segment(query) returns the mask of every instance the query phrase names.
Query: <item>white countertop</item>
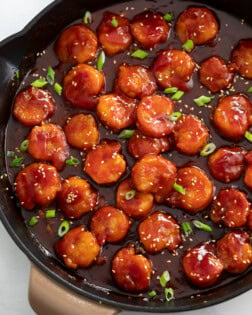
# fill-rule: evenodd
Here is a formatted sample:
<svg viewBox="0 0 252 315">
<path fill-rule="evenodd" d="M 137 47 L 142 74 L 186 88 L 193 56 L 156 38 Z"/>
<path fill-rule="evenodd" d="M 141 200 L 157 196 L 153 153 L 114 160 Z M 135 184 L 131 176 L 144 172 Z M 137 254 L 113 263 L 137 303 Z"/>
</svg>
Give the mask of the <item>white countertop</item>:
<svg viewBox="0 0 252 315">
<path fill-rule="evenodd" d="M 18 248 L 7 233 L 0 222 L 0 245 L 1 249 L 0 264 L 0 314 L 7 315 L 30 315 L 34 314 L 29 305 L 27 297 L 27 293 L 29 274 L 30 263 L 26 257 Z M 53 0 L 2 0 L 0 14 L 0 40 L 20 30 L 40 11 Z M 205 315 L 238 315 L 250 315 L 252 307 L 252 290 L 230 301 L 202 310 L 180 313 L 182 315 L 200 315 L 204 312 Z M 122 312 L 121 315 L 135 315 L 144 313 Z"/>
</svg>

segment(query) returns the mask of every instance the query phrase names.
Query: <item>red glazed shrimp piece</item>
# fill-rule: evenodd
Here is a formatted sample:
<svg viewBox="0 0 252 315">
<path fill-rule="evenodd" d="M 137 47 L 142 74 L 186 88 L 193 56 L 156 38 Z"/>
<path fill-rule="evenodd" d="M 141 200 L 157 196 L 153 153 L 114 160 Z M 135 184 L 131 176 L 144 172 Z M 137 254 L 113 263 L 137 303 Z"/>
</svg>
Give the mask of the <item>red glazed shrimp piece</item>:
<svg viewBox="0 0 252 315">
<path fill-rule="evenodd" d="M 224 235 L 217 243 L 216 249 L 218 258 L 220 259 L 224 267 L 224 269 L 231 273 L 235 273 L 235 274 L 244 272 L 250 265 L 252 261 L 252 248 L 249 242 L 249 235 L 244 231 L 239 232 L 230 232 Z"/>
<path fill-rule="evenodd" d="M 231 65 L 227 65 L 220 57 L 214 56 L 213 56 L 204 61 L 200 64 L 199 75 L 199 79 L 201 83 L 202 84 L 208 88 L 211 92 L 215 93 L 221 90 L 228 88 L 231 84 L 233 80 L 234 76 L 234 69 Z"/>
<path fill-rule="evenodd" d="M 143 221 L 139 225 L 138 231 L 141 243 L 143 244 L 145 249 L 150 253 L 156 253 L 162 251 L 163 249 L 167 249 L 170 251 L 174 251 L 181 243 L 180 227 L 175 220 L 171 215 L 160 212 L 155 212 L 149 216 Z"/>
<path fill-rule="evenodd" d="M 122 154 L 120 154 L 121 150 L 121 144 L 117 142 L 113 141 L 110 142 L 104 141 L 94 149 L 88 152 L 86 158 L 85 163 L 84 170 L 96 183 L 101 184 L 108 184 L 117 182 L 117 181 L 126 170 L 126 162 Z"/>
<path fill-rule="evenodd" d="M 248 164 L 246 169 L 245 171 L 244 182 L 252 192 L 252 151 L 249 151 L 245 156 L 245 160 L 246 160 Z"/>
<path fill-rule="evenodd" d="M 117 85 L 118 89 L 122 92 L 127 96 L 132 98 L 136 98 L 140 99 L 146 96 L 152 95 L 157 89 L 157 86 L 154 77 L 149 69 L 143 66 L 137 65 L 130 65 L 124 64 L 119 67 Z"/>
<path fill-rule="evenodd" d="M 109 12 L 105 12 L 102 21 L 97 30 L 99 42 L 101 43 L 102 47 L 106 53 L 111 56 L 124 51 L 129 47 L 132 41 L 132 37 L 130 31 L 130 26 L 129 19 L 120 15 Z M 117 26 L 113 26 L 112 22 L 116 20 Z"/>
<path fill-rule="evenodd" d="M 46 90 L 41 89 L 34 87 L 30 87 L 25 90 L 20 92 L 17 96 L 15 100 L 14 106 L 13 113 L 16 119 L 26 126 L 32 126 L 40 123 L 45 120 L 54 113 L 56 105 L 50 93 Z"/>
<path fill-rule="evenodd" d="M 247 218 L 249 213 L 250 205 L 249 201 L 247 199 L 246 195 L 242 192 L 236 189 L 230 188 L 227 188 L 220 190 L 217 196 L 212 205 L 210 216 L 212 221 L 216 223 L 221 223 L 223 222 L 225 226 L 232 227 L 240 227 L 246 224 Z"/>
<path fill-rule="evenodd" d="M 60 240 L 55 244 L 55 250 L 58 256 L 64 261 L 65 265 L 69 268 L 75 269 L 79 267 L 85 268 L 91 265 L 96 259 L 100 251 L 100 247 L 94 235 L 90 232 L 85 230 L 85 226 L 79 226 L 72 229 Z"/>
<path fill-rule="evenodd" d="M 157 95 L 153 95 L 144 98 L 141 100 L 137 108 L 136 114 L 137 116 L 137 127 L 144 135 L 152 137 L 162 137 L 171 133 L 174 127 L 175 123 L 169 120 L 168 117 L 172 114 L 174 109 L 174 105 L 173 101 L 169 98 L 164 96 Z"/>
<path fill-rule="evenodd" d="M 192 283 L 198 287 L 208 287 L 216 283 L 221 274 L 223 270 L 223 266 L 220 260 L 215 255 L 213 246 L 209 244 L 202 244 L 188 250 L 185 254 L 182 259 L 182 265 L 186 276 Z"/>
<path fill-rule="evenodd" d="M 78 218 L 88 212 L 94 210 L 97 204 L 97 200 L 98 194 L 90 185 L 87 181 L 76 176 L 73 176 L 63 181 L 61 190 L 58 194 L 57 198 L 57 202 L 59 207 L 64 213 L 68 218 Z"/>
<path fill-rule="evenodd" d="M 97 97 L 101 92 L 104 86 L 105 79 L 104 74 L 93 67 L 89 65 L 83 64 L 79 64 L 71 69 L 65 77 L 64 80 L 64 87 L 63 89 L 64 93 L 64 97 L 70 102 L 72 106 L 90 110 L 94 110 L 98 102 L 98 98 Z"/>
<path fill-rule="evenodd" d="M 110 206 L 99 208 L 92 217 L 90 225 L 90 229 L 95 236 L 99 244 L 103 245 L 107 242 L 113 243 L 121 241 L 125 237 L 128 232 L 131 223 L 128 217 L 124 212 L 120 210 Z"/>
<path fill-rule="evenodd" d="M 176 183 L 184 188 L 185 192 L 184 195 L 179 192 L 175 190 L 171 192 L 166 200 L 169 205 L 173 207 L 177 207 L 182 208 L 192 213 L 196 213 L 204 209 L 209 205 L 212 200 L 213 194 L 213 184 L 207 176 L 204 171 L 196 167 L 184 167 L 179 169 L 177 175 Z"/>
<path fill-rule="evenodd" d="M 162 14 L 150 12 L 144 12 L 137 15 L 134 18 L 131 25 L 131 31 L 133 36 L 143 47 L 148 48 L 153 48 L 157 44 L 164 42 L 167 40 L 170 27 L 164 19 Z"/>
<path fill-rule="evenodd" d="M 136 250 L 132 247 L 128 246 L 128 247 L 122 249 L 117 252 L 112 261 L 112 273 L 115 280 L 118 286 L 122 289 L 126 291 L 133 292 L 138 292 L 146 289 L 149 287 L 152 269 L 150 260 L 144 256 L 140 254 L 136 254 Z"/>
<path fill-rule="evenodd" d="M 238 147 L 224 147 L 219 149 L 209 157 L 208 164 L 210 170 L 213 177 L 221 182 L 228 183 L 237 179 L 239 179 L 245 167 L 244 156 L 245 152 L 242 148 Z"/>
<path fill-rule="evenodd" d="M 61 187 L 61 181 L 59 176 L 55 167 L 47 164 L 41 163 L 34 163 L 27 166 L 22 170 L 18 174 L 15 181 L 16 190 L 16 194 L 22 207 L 28 210 L 32 210 L 36 205 L 45 206 L 49 205 L 55 198 Z"/>
<path fill-rule="evenodd" d="M 95 118 L 91 114 L 87 114 L 81 113 L 82 114 L 77 114 L 72 117 L 68 119 L 64 127 L 66 138 L 68 143 L 72 146 L 82 150 L 88 150 L 95 146 L 99 141 L 100 136 Z"/>
<path fill-rule="evenodd" d="M 195 45 L 199 45 L 207 43 L 215 38 L 219 30 L 219 26 L 217 21 L 213 13 L 209 9 L 200 7 L 191 7 L 181 13 L 176 23 L 175 29 L 178 37 L 183 44 L 189 40 L 192 40 Z"/>
<path fill-rule="evenodd" d="M 94 59 L 97 51 L 98 45 L 97 38 L 94 32 L 89 29 L 83 25 L 73 25 L 64 30 L 61 34 L 56 44 L 55 50 L 59 60 L 64 63 L 71 63 L 76 64 L 81 63 L 85 63 Z"/>
<path fill-rule="evenodd" d="M 108 94 L 100 97 L 99 102 L 97 108 L 97 115 L 98 117 L 104 125 L 116 132 L 133 124 L 135 119 L 136 101 L 130 98 L 125 97 L 121 95 L 113 93 L 115 94 Z"/>
<path fill-rule="evenodd" d="M 244 40 L 240 40 L 238 44 L 235 48 L 232 53 L 232 63 L 234 63 L 237 67 L 239 74 L 247 79 L 252 79 L 252 40 L 250 39 L 246 39 Z"/>
<path fill-rule="evenodd" d="M 180 90 L 187 91 L 192 87 L 192 79 L 191 79 L 195 66 L 195 65 L 190 55 L 183 51 L 175 49 L 170 49 L 160 53 L 156 60 L 154 61 L 153 68 L 154 74 L 157 82 L 160 87 L 164 89 L 171 87 L 176 87 Z"/>
<path fill-rule="evenodd" d="M 65 135 L 62 129 L 55 125 L 50 123 L 46 123 L 39 126 L 35 126 L 31 131 L 28 137 L 29 143 L 28 148 L 28 152 L 36 159 L 44 161 L 51 161 L 54 166 L 59 170 L 63 168 L 66 160 L 69 155 L 69 148 L 66 139 Z"/>
<path fill-rule="evenodd" d="M 204 147 L 207 143 L 208 137 L 209 137 L 209 133 L 207 129 L 201 120 L 197 117 L 193 115 L 183 115 L 177 122 L 174 131 L 174 137 L 176 146 L 178 150 L 184 154 L 190 155 L 194 155 L 200 152 Z"/>
<path fill-rule="evenodd" d="M 251 232 L 252 230 L 252 207 L 249 212 L 247 223 L 247 225 Z"/>
<path fill-rule="evenodd" d="M 249 100 L 249 99 L 242 95 L 236 94 L 237 95 L 228 96 L 221 99 L 220 100 L 216 109 L 215 110 L 213 118 L 213 122 L 218 132 L 224 137 L 236 141 L 240 140 L 244 135 L 249 126 L 252 125 L 252 105 Z"/>
<path fill-rule="evenodd" d="M 162 153 L 168 151 L 170 146 L 169 141 L 167 137 L 155 138 L 144 136 L 140 131 L 136 130 L 132 136 L 130 138 L 128 144 L 128 150 L 132 156 L 136 159 L 138 159 L 142 157 L 147 154 L 157 154 Z"/>
<path fill-rule="evenodd" d="M 128 178 L 119 184 L 117 191 L 116 199 L 117 203 L 117 207 L 121 209 L 130 216 L 134 218 L 138 218 L 143 217 L 150 213 L 151 209 L 152 210 L 154 198 L 152 194 L 150 193 L 146 193 L 135 191 L 131 179 Z M 129 199 L 126 194 L 132 192 L 133 192 L 136 194 L 131 198 Z"/>
</svg>

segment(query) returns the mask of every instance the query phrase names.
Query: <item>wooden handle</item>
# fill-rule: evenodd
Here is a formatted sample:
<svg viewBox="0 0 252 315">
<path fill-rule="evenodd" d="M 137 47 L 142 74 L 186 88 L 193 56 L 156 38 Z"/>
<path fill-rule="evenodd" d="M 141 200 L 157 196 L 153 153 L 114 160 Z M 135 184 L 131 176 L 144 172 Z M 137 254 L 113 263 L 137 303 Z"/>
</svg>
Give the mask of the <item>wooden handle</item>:
<svg viewBox="0 0 252 315">
<path fill-rule="evenodd" d="M 34 265 L 31 265 L 29 288 L 29 301 L 31 306 L 37 315 L 43 315 L 88 315 L 92 314 L 97 315 L 113 315 L 119 313 L 119 310 L 114 309 L 104 305 L 101 305 L 79 295 L 63 287 L 48 277 L 43 273 L 37 269 Z"/>
</svg>

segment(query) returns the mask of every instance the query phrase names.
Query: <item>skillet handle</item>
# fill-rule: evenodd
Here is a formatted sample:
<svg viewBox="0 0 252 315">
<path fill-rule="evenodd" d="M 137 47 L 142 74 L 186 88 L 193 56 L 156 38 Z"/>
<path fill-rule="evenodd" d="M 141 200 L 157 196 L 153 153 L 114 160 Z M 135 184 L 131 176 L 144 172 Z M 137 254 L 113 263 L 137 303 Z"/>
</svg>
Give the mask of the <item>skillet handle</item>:
<svg viewBox="0 0 252 315">
<path fill-rule="evenodd" d="M 29 288 L 29 301 L 32 308 L 36 314 L 41 315 L 88 315 L 92 314 L 99 315 L 114 315 L 120 312 L 119 310 L 103 305 L 101 305 L 83 297 L 76 294 L 65 288 L 64 288 L 53 280 L 49 278 L 43 273 L 38 270 L 34 265 L 31 265 Z"/>
</svg>

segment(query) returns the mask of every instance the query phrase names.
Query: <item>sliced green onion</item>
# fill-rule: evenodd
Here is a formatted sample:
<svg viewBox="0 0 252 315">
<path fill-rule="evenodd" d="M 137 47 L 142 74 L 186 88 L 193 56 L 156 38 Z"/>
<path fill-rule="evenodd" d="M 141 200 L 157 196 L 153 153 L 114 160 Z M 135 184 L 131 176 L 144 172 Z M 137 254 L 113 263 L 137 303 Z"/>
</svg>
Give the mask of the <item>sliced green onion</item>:
<svg viewBox="0 0 252 315">
<path fill-rule="evenodd" d="M 139 49 L 138 49 L 132 53 L 131 56 L 132 57 L 139 58 L 137 59 L 142 59 L 142 60 L 149 56 L 149 55 L 146 51 Z"/>
<path fill-rule="evenodd" d="M 173 94 L 177 92 L 178 90 L 178 88 L 176 87 L 169 87 L 171 88 L 166 88 L 164 91 L 165 94 Z"/>
<path fill-rule="evenodd" d="M 248 93 L 252 93 L 252 87 L 249 87 L 247 91 Z"/>
<path fill-rule="evenodd" d="M 164 271 L 160 277 L 160 283 L 162 287 L 165 287 L 166 285 L 170 280 L 170 275 L 168 271 L 166 271 L 168 270 Z"/>
<path fill-rule="evenodd" d="M 173 95 L 171 98 L 173 100 L 177 101 L 181 99 L 183 97 L 184 93 L 184 92 L 179 90 L 174 94 Z"/>
<path fill-rule="evenodd" d="M 172 21 L 174 16 L 173 12 L 168 12 L 162 17 L 168 22 Z"/>
<path fill-rule="evenodd" d="M 83 20 L 84 24 L 88 24 L 92 22 L 92 16 L 90 11 L 86 11 L 84 15 Z"/>
<path fill-rule="evenodd" d="M 130 199 L 134 198 L 135 194 L 136 194 L 136 190 L 130 190 L 132 191 L 128 191 L 125 195 L 125 199 L 128 200 L 132 200 Z"/>
<path fill-rule="evenodd" d="M 55 72 L 51 66 L 49 66 L 48 69 L 47 73 L 47 77 L 46 78 L 49 84 L 52 85 L 54 84 L 55 76 Z"/>
<path fill-rule="evenodd" d="M 202 221 L 194 220 L 193 223 L 195 227 L 201 230 L 208 232 L 212 232 L 212 230 L 211 226 L 208 225 L 201 222 Z"/>
<path fill-rule="evenodd" d="M 185 195 L 185 189 L 180 185 L 176 183 L 173 185 L 173 187 L 174 189 L 183 195 Z"/>
<path fill-rule="evenodd" d="M 6 157 L 14 157 L 15 153 L 14 151 L 7 151 L 6 155 L 8 156 Z"/>
<path fill-rule="evenodd" d="M 148 293 L 149 297 L 151 297 L 152 298 L 156 296 L 157 294 L 155 290 L 153 290 Z"/>
<path fill-rule="evenodd" d="M 245 132 L 245 137 L 248 141 L 252 142 L 252 133 L 248 131 Z"/>
<path fill-rule="evenodd" d="M 208 143 L 202 150 L 200 153 L 200 155 L 204 157 L 209 155 L 213 153 L 216 149 L 216 145 L 213 143 Z"/>
<path fill-rule="evenodd" d="M 28 148 L 29 142 L 29 140 L 27 139 L 23 141 L 20 146 L 19 149 L 21 152 L 26 152 Z"/>
<path fill-rule="evenodd" d="M 119 138 L 122 139 L 127 139 L 131 137 L 135 132 L 135 130 L 128 130 L 127 129 L 123 130 L 119 135 Z"/>
<path fill-rule="evenodd" d="M 54 85 L 54 89 L 56 93 L 60 96 L 62 93 L 63 88 L 62 87 L 59 83 L 56 82 Z"/>
<path fill-rule="evenodd" d="M 80 163 L 78 159 L 74 157 L 71 158 L 66 160 L 66 164 L 72 166 L 79 165 Z"/>
<path fill-rule="evenodd" d="M 29 219 L 28 224 L 28 225 L 32 227 L 33 226 L 35 226 L 38 222 L 38 218 L 35 216 L 33 216 Z"/>
<path fill-rule="evenodd" d="M 10 164 L 11 167 L 20 167 L 22 164 L 24 160 L 24 157 L 18 157 L 14 159 L 13 159 Z"/>
<path fill-rule="evenodd" d="M 192 229 L 190 223 L 185 221 L 185 223 L 184 221 L 181 225 L 181 227 L 185 235 L 187 235 L 191 233 L 192 233 Z"/>
<path fill-rule="evenodd" d="M 174 290 L 171 288 L 165 288 L 164 293 L 166 301 L 168 302 L 174 299 Z"/>
<path fill-rule="evenodd" d="M 168 120 L 173 121 L 177 121 L 182 115 L 182 113 L 180 112 L 174 112 L 174 113 L 169 116 L 168 115 Z"/>
<path fill-rule="evenodd" d="M 19 79 L 20 75 L 20 73 L 21 72 L 17 71 L 15 73 L 16 78 Z"/>
<path fill-rule="evenodd" d="M 56 215 L 56 210 L 54 209 L 50 209 L 52 210 L 47 210 L 45 216 L 47 219 L 52 218 L 54 218 Z"/>
<path fill-rule="evenodd" d="M 118 22 L 114 16 L 111 21 L 112 26 L 116 28 L 118 27 Z"/>
<path fill-rule="evenodd" d="M 63 237 L 66 233 L 67 234 L 70 229 L 70 225 L 68 221 L 67 220 L 63 220 L 65 221 L 62 221 L 58 229 L 58 235 L 59 237 Z"/>
<path fill-rule="evenodd" d="M 34 81 L 30 84 L 34 87 L 41 88 L 45 86 L 45 84 L 46 86 L 48 82 L 43 78 L 41 78 L 39 79 Z"/>
<path fill-rule="evenodd" d="M 187 52 L 191 52 L 194 48 L 194 43 L 193 41 L 189 39 L 190 40 L 188 40 L 182 45 L 183 49 L 187 51 Z"/>
<path fill-rule="evenodd" d="M 193 99 L 193 100 L 196 105 L 200 107 L 205 105 L 206 104 L 210 103 L 213 98 L 214 100 L 214 96 L 210 97 L 202 95 L 203 96 L 197 97 L 199 98 Z"/>
<path fill-rule="evenodd" d="M 97 68 L 100 72 L 101 71 L 104 65 L 105 61 L 105 55 L 104 51 L 101 51 L 100 55 L 98 56 L 97 63 Z"/>
</svg>

